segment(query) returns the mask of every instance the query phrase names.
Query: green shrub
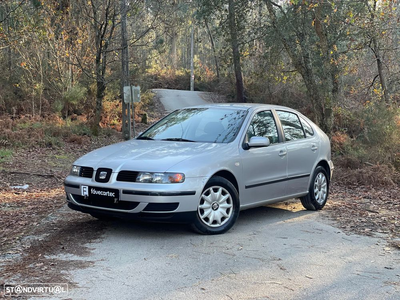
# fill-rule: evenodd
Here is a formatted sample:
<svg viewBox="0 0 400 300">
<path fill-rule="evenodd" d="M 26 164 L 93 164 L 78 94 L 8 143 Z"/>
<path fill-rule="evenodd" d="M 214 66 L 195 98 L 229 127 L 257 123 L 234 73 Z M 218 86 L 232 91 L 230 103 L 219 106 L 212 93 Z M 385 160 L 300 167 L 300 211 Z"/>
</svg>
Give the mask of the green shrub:
<svg viewBox="0 0 400 300">
<path fill-rule="evenodd" d="M 360 117 L 363 121 L 363 130 L 359 137 L 364 144 L 373 146 L 377 145 L 386 146 L 391 146 L 398 144 L 399 128 L 396 123 L 396 119 L 399 113 L 397 109 L 391 107 L 387 107 L 386 104 L 380 102 L 374 103 L 369 102 L 365 106 L 361 113 Z"/>
<path fill-rule="evenodd" d="M 53 110 L 61 114 L 63 110 L 67 119 L 70 109 L 75 108 L 78 104 L 78 103 L 84 99 L 87 94 L 87 88 L 79 84 L 75 84 L 75 85 L 69 88 L 64 92 L 60 98 L 56 99 L 53 105 Z"/>
<path fill-rule="evenodd" d="M 6 162 L 6 161 L 10 160 L 13 155 L 13 151 L 12 150 L 4 149 L 0 149 L 0 163 Z"/>
<path fill-rule="evenodd" d="M 72 134 L 74 134 L 80 136 L 91 136 L 92 134 L 90 126 L 89 126 L 86 124 L 82 123 L 78 123 L 78 124 L 71 125 L 70 129 Z"/>
<path fill-rule="evenodd" d="M 63 140 L 57 137 L 51 136 L 46 135 L 43 140 L 42 140 L 38 142 L 40 146 L 42 146 L 52 148 L 58 148 L 63 146 L 64 145 Z"/>
<path fill-rule="evenodd" d="M 400 125 L 398 121 L 400 111 L 396 108 L 387 106 L 385 103 L 377 102 L 367 102 L 362 109 L 352 114 L 343 108 L 335 109 L 335 129 L 338 130 L 332 137 L 332 148 L 333 152 L 345 159 L 346 162 L 352 162 L 351 165 L 356 165 L 355 161 L 359 162 L 360 166 L 364 164 L 382 164 L 393 165 L 398 169 L 400 166 L 399 157 L 400 149 Z"/>
</svg>

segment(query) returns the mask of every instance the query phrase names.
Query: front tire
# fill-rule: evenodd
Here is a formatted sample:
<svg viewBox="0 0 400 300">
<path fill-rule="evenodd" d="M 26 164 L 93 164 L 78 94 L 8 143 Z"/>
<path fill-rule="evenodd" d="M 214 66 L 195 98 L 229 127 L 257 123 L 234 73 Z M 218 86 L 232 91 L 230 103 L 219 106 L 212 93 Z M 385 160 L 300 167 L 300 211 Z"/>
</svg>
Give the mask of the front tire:
<svg viewBox="0 0 400 300">
<path fill-rule="evenodd" d="M 320 210 L 324 207 L 327 201 L 329 193 L 329 178 L 326 171 L 323 167 L 319 166 L 315 169 L 309 188 L 309 193 L 305 196 L 300 198 L 302 205 L 308 210 L 314 210 L 312 211 Z"/>
<path fill-rule="evenodd" d="M 195 220 L 192 226 L 198 232 L 202 234 L 221 234 L 226 232 L 233 226 L 237 219 L 239 214 L 240 206 L 238 192 L 231 182 L 222 177 L 216 176 L 210 179 L 206 185 L 202 193 L 199 201 Z"/>
</svg>

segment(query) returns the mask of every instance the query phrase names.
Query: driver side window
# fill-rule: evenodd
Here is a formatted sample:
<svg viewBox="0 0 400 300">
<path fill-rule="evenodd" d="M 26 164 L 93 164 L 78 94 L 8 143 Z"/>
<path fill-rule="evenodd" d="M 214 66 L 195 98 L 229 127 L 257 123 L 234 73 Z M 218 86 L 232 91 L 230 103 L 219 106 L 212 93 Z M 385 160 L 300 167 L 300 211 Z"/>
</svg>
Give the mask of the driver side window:
<svg viewBox="0 0 400 300">
<path fill-rule="evenodd" d="M 269 138 L 271 145 L 279 142 L 278 132 L 277 129 L 274 118 L 271 111 L 263 111 L 256 114 L 253 118 L 248 128 L 247 133 L 247 139 L 250 140 L 250 138 L 254 136 L 265 137 Z"/>
</svg>

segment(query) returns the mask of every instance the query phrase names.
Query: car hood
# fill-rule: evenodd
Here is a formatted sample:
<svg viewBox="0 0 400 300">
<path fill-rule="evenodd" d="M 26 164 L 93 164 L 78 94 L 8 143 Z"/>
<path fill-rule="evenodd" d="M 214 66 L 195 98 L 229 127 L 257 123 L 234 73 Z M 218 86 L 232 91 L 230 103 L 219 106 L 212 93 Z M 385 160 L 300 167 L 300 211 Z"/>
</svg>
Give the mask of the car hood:
<svg viewBox="0 0 400 300">
<path fill-rule="evenodd" d="M 130 140 L 132 141 L 123 142 L 97 149 L 83 156 L 76 161 L 74 165 L 93 167 L 94 169 L 101 168 L 110 168 L 115 172 L 122 170 L 144 171 L 155 172 L 165 172 L 173 166 L 190 158 L 194 158 L 205 155 L 217 155 L 221 148 L 225 148 L 227 144 L 187 142 L 153 141 L 154 140 Z"/>
</svg>

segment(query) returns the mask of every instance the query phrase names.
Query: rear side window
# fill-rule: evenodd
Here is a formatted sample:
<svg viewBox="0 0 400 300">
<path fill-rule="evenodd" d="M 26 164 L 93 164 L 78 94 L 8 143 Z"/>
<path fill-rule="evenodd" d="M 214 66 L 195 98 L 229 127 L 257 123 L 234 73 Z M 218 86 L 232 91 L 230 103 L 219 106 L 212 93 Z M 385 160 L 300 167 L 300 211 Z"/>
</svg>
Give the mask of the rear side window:
<svg viewBox="0 0 400 300">
<path fill-rule="evenodd" d="M 297 115 L 293 113 L 285 111 L 277 111 L 277 113 L 281 122 L 283 129 L 286 141 L 292 141 L 302 139 L 306 138 L 305 137 L 305 133 L 304 135 L 303 127 Z"/>
<path fill-rule="evenodd" d="M 306 135 L 306 137 L 310 137 L 314 136 L 314 132 L 311 126 L 307 121 L 300 117 L 301 123 L 303 127 L 304 131 Z"/>
</svg>

